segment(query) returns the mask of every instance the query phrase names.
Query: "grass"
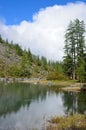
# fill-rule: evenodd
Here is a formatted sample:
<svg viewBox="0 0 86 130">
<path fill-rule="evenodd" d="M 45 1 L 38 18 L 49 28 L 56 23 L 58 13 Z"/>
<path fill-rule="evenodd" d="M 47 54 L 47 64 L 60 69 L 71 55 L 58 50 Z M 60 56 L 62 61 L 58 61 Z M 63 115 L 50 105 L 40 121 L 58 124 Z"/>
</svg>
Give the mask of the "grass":
<svg viewBox="0 0 86 130">
<path fill-rule="evenodd" d="M 49 122 L 49 124 L 47 128 L 47 130 L 86 130 L 86 115 L 82 115 L 81 114 L 77 115 L 74 115 L 66 117 L 65 116 L 61 117 L 56 117 L 52 118 Z"/>
<path fill-rule="evenodd" d="M 29 81 L 29 80 L 23 82 L 28 82 L 33 83 L 38 82 L 39 84 L 48 85 L 48 83 L 52 83 L 50 84 L 57 86 L 61 86 L 66 87 L 71 85 L 72 84 L 76 83 L 76 81 L 68 80 L 45 80 L 47 79 L 43 80 L 44 79 L 38 80 L 33 80 L 33 77 L 32 80 Z"/>
<path fill-rule="evenodd" d="M 77 82 L 73 80 L 52 80 L 52 83 L 55 85 L 62 85 L 64 87 L 71 86 L 69 85 L 73 84 Z"/>
</svg>

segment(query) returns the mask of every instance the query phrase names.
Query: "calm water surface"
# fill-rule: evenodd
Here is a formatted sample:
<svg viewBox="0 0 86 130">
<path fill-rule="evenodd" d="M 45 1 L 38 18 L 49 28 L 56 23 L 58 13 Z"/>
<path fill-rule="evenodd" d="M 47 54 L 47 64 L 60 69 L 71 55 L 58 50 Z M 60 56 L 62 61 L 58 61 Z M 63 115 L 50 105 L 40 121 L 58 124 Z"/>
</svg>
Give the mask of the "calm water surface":
<svg viewBox="0 0 86 130">
<path fill-rule="evenodd" d="M 55 92 L 53 88 L 53 87 L 42 86 L 38 85 L 33 85 L 20 83 L 6 84 L 2 84 L 1 82 L 0 87 L 0 130 L 41 130 L 46 122 L 47 120 L 56 115 L 68 115 L 76 113 L 86 113 L 86 92 L 75 93 L 69 92 L 71 93 L 65 92 Z"/>
</svg>

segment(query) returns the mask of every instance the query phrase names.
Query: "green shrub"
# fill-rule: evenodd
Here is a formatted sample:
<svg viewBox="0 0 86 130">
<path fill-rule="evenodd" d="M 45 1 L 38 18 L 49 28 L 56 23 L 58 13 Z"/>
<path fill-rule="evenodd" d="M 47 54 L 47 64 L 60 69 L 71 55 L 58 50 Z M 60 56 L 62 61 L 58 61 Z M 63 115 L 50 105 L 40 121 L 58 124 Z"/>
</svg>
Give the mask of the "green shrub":
<svg viewBox="0 0 86 130">
<path fill-rule="evenodd" d="M 65 79 L 65 76 L 63 74 L 56 72 L 49 72 L 47 76 L 46 77 L 47 80 L 60 80 Z"/>
</svg>

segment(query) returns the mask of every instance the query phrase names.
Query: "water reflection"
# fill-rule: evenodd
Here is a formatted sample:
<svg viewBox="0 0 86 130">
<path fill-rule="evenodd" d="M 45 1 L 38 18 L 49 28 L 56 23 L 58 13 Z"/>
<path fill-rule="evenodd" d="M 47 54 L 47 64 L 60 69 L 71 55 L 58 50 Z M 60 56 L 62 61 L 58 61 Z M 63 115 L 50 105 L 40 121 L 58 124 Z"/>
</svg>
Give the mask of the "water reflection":
<svg viewBox="0 0 86 130">
<path fill-rule="evenodd" d="M 86 111 L 86 93 L 78 93 L 60 92 L 56 92 L 50 87 L 37 85 L 25 84 L 21 83 L 5 84 L 1 83 L 0 86 L 0 130 L 23 130 L 30 130 L 34 128 L 41 129 L 45 121 L 46 120 L 52 116 L 59 115 L 71 114 L 78 113 L 85 113 Z"/>
<path fill-rule="evenodd" d="M 65 92 L 62 97 L 64 106 L 65 108 L 65 112 L 67 115 L 80 114 L 85 114 L 86 112 L 86 92 L 78 92 L 80 93 L 72 92 Z"/>
<path fill-rule="evenodd" d="M 35 100 L 36 100 L 38 103 L 40 99 L 42 101 L 46 99 L 46 97 L 47 89 L 43 87 L 34 85 L 19 83 L 15 83 L 13 84 L 1 84 L 0 89 L 0 116 L 4 116 L 8 113 L 10 113 L 14 111 L 16 113 L 21 107 L 22 106 L 24 107 L 25 106 L 29 107 L 30 103 Z"/>
</svg>

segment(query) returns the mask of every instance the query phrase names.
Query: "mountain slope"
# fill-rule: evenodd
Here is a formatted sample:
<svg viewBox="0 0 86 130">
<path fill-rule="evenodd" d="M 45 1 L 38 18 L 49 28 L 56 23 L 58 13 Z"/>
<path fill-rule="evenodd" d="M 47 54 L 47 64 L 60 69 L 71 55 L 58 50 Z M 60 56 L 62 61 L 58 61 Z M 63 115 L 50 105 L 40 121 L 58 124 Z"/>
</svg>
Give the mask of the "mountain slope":
<svg viewBox="0 0 86 130">
<path fill-rule="evenodd" d="M 1 37 L 0 35 L 0 77 L 24 77 L 41 78 L 54 79 L 59 79 L 64 78 L 63 72 L 63 68 L 62 63 L 56 62 L 47 61 L 47 59 L 46 58 L 42 56 L 40 59 L 39 56 L 36 56 L 31 53 L 30 49 L 29 48 L 26 52 L 26 50 L 22 50 L 22 48 L 17 44 L 12 43 L 14 42 L 9 43 L 8 40 L 4 41 Z"/>
<path fill-rule="evenodd" d="M 9 43 L 8 41 L 4 41 L 0 36 L 0 77 L 41 77 L 41 75 L 43 75 L 42 78 L 45 75 L 46 71 L 45 67 L 44 66 L 38 56 L 32 55 L 32 54 L 29 49 L 27 52 L 26 50 L 22 50 L 20 46 L 17 44 Z"/>
</svg>

